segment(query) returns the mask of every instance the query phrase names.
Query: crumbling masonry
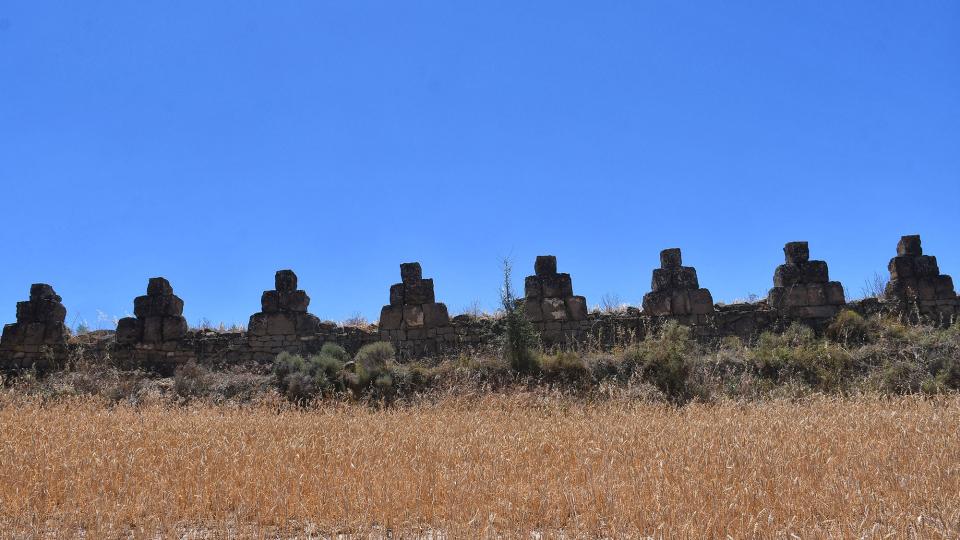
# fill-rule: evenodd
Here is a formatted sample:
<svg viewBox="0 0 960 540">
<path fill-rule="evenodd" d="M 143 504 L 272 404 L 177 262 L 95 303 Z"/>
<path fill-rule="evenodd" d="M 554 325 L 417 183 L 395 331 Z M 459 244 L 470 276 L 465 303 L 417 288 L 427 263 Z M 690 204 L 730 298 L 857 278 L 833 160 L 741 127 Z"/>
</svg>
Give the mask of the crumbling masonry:
<svg viewBox="0 0 960 540">
<path fill-rule="evenodd" d="M 116 332 L 95 332 L 93 337 L 71 339 L 65 325 L 66 309 L 50 284 L 32 285 L 29 300 L 17 303 L 16 323 L 6 325 L 0 338 L 0 370 L 47 369 L 63 362 L 74 346 L 127 365 L 171 373 L 175 367 L 189 361 L 229 364 L 249 362 L 269 363 L 282 351 L 312 355 L 330 341 L 354 352 L 367 343 L 386 340 L 396 346 L 400 360 L 425 356 L 470 354 L 478 349 L 496 353 L 500 319 L 462 315 L 450 318 L 445 305 L 436 301 L 432 279 L 423 279 L 420 263 L 405 263 L 400 266 L 401 282 L 390 287 L 390 303 L 382 308 L 379 325 L 345 326 L 321 320 L 307 312 L 311 298 L 297 286 L 297 277 L 290 269 L 276 272 L 275 289 L 263 292 L 260 312 L 251 316 L 247 332 L 218 332 L 207 329 L 188 330 L 183 314 L 184 305 L 165 278 L 150 278 L 146 295 L 134 299 L 134 316 L 120 320 Z M 790 242 L 784 247 L 785 262 L 774 271 L 774 285 L 765 301 L 715 306 L 709 290 L 700 287 L 695 268 L 683 266 L 679 248 L 661 251 L 659 268 L 654 270 L 650 291 L 643 298 L 643 311 L 633 307 L 609 313 L 588 313 L 586 298 L 574 295 L 570 274 L 558 273 L 555 256 L 537 256 L 533 275 L 526 278 L 523 305 L 544 346 L 616 345 L 642 338 L 669 318 L 689 326 L 697 339 L 715 339 L 732 334 L 747 339 L 767 330 L 777 331 L 796 321 L 822 329 L 843 306 L 865 315 L 883 312 L 942 325 L 954 323 L 960 316 L 960 304 L 951 277 L 940 273 L 935 257 L 923 255 L 919 236 L 903 236 L 889 265 L 890 280 L 883 299 L 869 299 L 845 304 L 842 285 L 830 279 L 825 261 L 810 260 L 807 242 Z"/>
</svg>

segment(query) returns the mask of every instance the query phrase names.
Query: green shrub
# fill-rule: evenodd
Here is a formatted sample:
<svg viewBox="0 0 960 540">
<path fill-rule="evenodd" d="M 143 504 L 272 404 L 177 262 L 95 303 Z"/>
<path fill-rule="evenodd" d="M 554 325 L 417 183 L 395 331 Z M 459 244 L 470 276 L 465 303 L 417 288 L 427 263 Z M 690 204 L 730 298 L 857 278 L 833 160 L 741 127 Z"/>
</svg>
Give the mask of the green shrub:
<svg viewBox="0 0 960 540">
<path fill-rule="evenodd" d="M 838 313 L 826 330 L 826 335 L 835 342 L 847 345 L 860 344 L 870 341 L 870 324 L 861 315 L 851 310 L 847 309 Z"/>
<path fill-rule="evenodd" d="M 502 333 L 500 337 L 502 354 L 515 372 L 526 374 L 533 373 L 539 370 L 539 356 L 537 352 L 538 336 L 533 326 L 527 318 L 524 312 L 525 303 L 523 299 L 516 298 L 512 290 L 511 277 L 512 269 L 510 261 L 505 259 L 503 263 L 503 273 L 504 279 L 501 291 L 501 302 L 504 313 L 502 320 Z"/>
<path fill-rule="evenodd" d="M 363 346 L 354 357 L 354 362 L 369 371 L 379 371 L 385 366 L 387 362 L 395 359 L 396 353 L 395 349 L 391 343 L 387 342 L 375 342 Z"/>
<path fill-rule="evenodd" d="M 329 347 L 325 345 L 318 354 L 306 358 L 286 352 L 281 352 L 274 361 L 273 370 L 276 385 L 281 392 L 292 401 L 300 403 L 309 401 L 319 395 L 336 391 L 342 386 L 342 378 L 341 373 L 345 364 L 337 357 L 342 348 L 336 347 Z"/>
<path fill-rule="evenodd" d="M 834 345 L 816 340 L 812 329 L 795 322 L 783 333 L 778 335 L 768 332 L 762 334 L 756 347 L 750 351 L 750 356 L 760 376 L 780 382 L 785 382 L 791 379 L 799 379 L 811 387 L 825 391 L 840 390 L 854 363 L 849 353 Z"/>
<path fill-rule="evenodd" d="M 327 342 L 322 346 L 319 354 L 333 358 L 344 364 L 350 360 L 350 354 L 341 346 L 331 342 Z"/>
<path fill-rule="evenodd" d="M 690 335 L 690 328 L 669 320 L 658 332 L 625 351 L 621 367 L 621 378 L 629 378 L 635 373 L 639 373 L 642 379 L 650 383 L 671 400 L 675 402 L 686 402 L 699 393 L 692 385 L 690 378 L 696 346 Z"/>
</svg>

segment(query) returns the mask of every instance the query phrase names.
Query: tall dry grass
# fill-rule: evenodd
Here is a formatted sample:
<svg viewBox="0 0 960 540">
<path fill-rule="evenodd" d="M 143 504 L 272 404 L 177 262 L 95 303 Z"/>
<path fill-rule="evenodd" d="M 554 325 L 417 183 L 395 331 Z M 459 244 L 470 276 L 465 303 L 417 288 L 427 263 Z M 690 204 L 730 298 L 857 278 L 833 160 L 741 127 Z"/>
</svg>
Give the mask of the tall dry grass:
<svg viewBox="0 0 960 540">
<path fill-rule="evenodd" d="M 84 530 L 90 538 L 181 534 L 262 535 L 405 532 L 407 537 L 438 530 L 450 537 L 527 536 L 532 531 L 576 537 L 854 537 L 957 538 L 960 528 L 960 398 L 824 399 L 795 402 L 695 404 L 680 408 L 617 400 L 589 404 L 551 395 L 514 393 L 450 399 L 384 410 L 339 402 L 304 411 L 276 404 L 251 407 L 108 406 L 93 399 L 68 399 L 45 403 L 16 397 L 0 401 L 0 523 L 7 536 L 72 536 Z"/>
</svg>

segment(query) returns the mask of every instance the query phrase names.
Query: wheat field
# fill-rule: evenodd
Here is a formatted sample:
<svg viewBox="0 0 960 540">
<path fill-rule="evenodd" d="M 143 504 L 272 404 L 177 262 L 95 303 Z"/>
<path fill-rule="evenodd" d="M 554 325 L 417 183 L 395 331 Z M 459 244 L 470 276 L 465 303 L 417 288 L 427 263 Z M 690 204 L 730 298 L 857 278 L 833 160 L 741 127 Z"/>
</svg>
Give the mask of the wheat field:
<svg viewBox="0 0 960 540">
<path fill-rule="evenodd" d="M 0 521 L 5 537 L 317 537 L 565 537 L 743 538 L 886 537 L 957 538 L 960 526 L 960 398 L 819 398 L 797 402 L 693 404 L 680 408 L 629 400 L 586 402 L 555 395 L 517 392 L 459 397 L 385 409 L 336 401 L 301 410 L 278 403 L 241 407 L 209 405 L 109 405 L 93 399 L 74 398 L 43 402 L 20 397 L 0 401 Z"/>
</svg>

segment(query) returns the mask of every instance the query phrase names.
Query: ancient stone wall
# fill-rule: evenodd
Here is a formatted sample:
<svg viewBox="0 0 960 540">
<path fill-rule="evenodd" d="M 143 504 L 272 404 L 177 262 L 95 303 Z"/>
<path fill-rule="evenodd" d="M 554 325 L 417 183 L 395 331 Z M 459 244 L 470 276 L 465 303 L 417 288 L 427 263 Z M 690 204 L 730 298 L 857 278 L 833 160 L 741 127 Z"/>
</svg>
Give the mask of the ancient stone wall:
<svg viewBox="0 0 960 540">
<path fill-rule="evenodd" d="M 352 353 L 367 343 L 385 340 L 394 344 L 401 360 L 497 350 L 500 320 L 462 315 L 450 318 L 445 305 L 436 301 L 432 279 L 423 279 L 420 263 L 403 263 L 400 282 L 390 287 L 389 304 L 383 307 L 378 325 L 347 327 L 323 321 L 308 312 L 310 297 L 298 288 L 296 275 L 288 269 L 276 272 L 275 289 L 263 292 L 260 312 L 251 316 L 247 332 L 220 333 L 208 330 L 187 330 L 182 301 L 165 278 L 151 278 L 145 295 L 134 299 L 134 317 L 121 319 L 115 334 L 98 333 L 99 339 L 71 340 L 65 324 L 66 310 L 51 285 L 33 284 L 28 301 L 17 303 L 16 323 L 6 325 L 0 338 L 0 369 L 49 368 L 65 360 L 71 347 L 80 347 L 125 365 L 168 372 L 190 360 L 211 364 L 269 363 L 282 351 L 305 354 L 317 353 L 326 342 L 338 343 Z M 700 288 L 695 269 L 683 266 L 679 248 L 661 251 L 661 267 L 653 272 L 651 291 L 644 296 L 643 309 L 631 308 L 615 313 L 588 313 L 586 298 L 574 295 L 570 274 L 558 273 L 555 256 L 537 256 L 533 274 L 525 279 L 524 311 L 537 329 L 546 348 L 612 347 L 638 340 L 671 319 L 690 326 L 696 338 L 708 340 L 734 335 L 748 340 L 767 330 L 781 330 L 796 320 L 821 330 L 843 306 L 868 316 L 884 312 L 937 324 L 949 324 L 960 318 L 960 303 L 950 277 L 940 273 L 935 257 L 923 255 L 918 236 L 904 236 L 889 266 L 891 278 L 884 297 L 845 304 L 841 284 L 830 281 L 825 261 L 810 261 L 807 242 L 790 242 L 784 249 L 786 262 L 774 272 L 774 286 L 767 299 L 751 304 L 714 305 L 709 290 Z"/>
</svg>

